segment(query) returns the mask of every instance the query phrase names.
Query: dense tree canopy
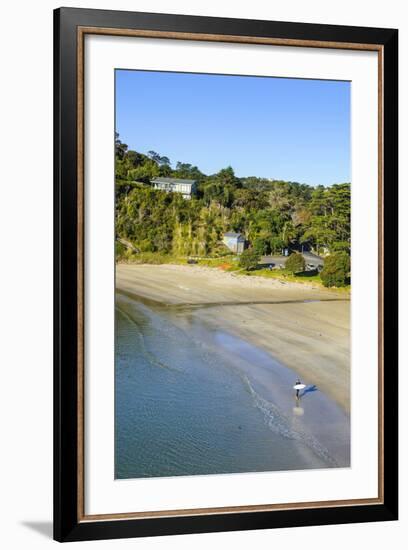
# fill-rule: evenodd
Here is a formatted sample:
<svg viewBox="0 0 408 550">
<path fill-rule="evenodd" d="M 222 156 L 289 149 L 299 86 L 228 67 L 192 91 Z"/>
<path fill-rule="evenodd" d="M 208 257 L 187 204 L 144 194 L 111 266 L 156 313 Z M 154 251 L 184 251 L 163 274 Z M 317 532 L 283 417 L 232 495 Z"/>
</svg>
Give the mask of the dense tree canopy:
<svg viewBox="0 0 408 550">
<path fill-rule="evenodd" d="M 207 175 L 201 172 L 198 167 L 184 162 L 177 162 L 173 169 L 169 158 L 152 150 L 146 155 L 128 149 L 116 133 L 115 139 L 116 155 L 116 236 L 126 239 L 142 251 L 169 253 L 183 255 L 202 255 L 215 254 L 223 250 L 222 239 L 223 233 L 227 231 L 241 232 L 258 255 L 280 253 L 284 246 L 293 250 L 310 249 L 319 252 L 325 251 L 350 253 L 350 183 L 342 183 L 327 187 L 321 186 L 313 187 L 305 184 L 254 177 L 238 178 L 230 165 L 215 174 Z M 186 201 L 179 193 L 169 193 L 153 189 L 150 183 L 151 179 L 158 176 L 193 179 L 198 182 L 196 197 Z"/>
</svg>

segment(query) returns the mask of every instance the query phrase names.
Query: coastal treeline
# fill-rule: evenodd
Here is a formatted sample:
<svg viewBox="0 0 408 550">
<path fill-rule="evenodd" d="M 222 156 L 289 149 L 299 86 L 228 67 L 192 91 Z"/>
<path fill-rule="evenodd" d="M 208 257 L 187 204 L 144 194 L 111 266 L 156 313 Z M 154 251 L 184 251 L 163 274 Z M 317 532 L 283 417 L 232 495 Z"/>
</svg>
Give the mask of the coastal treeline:
<svg viewBox="0 0 408 550">
<path fill-rule="evenodd" d="M 228 231 L 241 233 L 259 255 L 280 254 L 283 248 L 312 250 L 318 253 L 327 252 L 350 252 L 350 183 L 340 183 L 326 187 L 321 185 L 315 187 L 294 182 L 255 177 L 238 177 L 230 165 L 211 175 L 204 174 L 198 167 L 178 161 L 173 168 L 169 158 L 151 150 L 147 155 L 129 149 L 116 134 L 116 237 L 130 243 L 138 251 L 186 256 L 193 255 L 201 256 L 222 254 L 225 249 L 222 243 L 223 234 Z M 182 195 L 153 189 L 150 183 L 151 178 L 166 177 L 193 179 L 197 181 L 197 191 L 191 200 L 184 199 Z"/>
</svg>

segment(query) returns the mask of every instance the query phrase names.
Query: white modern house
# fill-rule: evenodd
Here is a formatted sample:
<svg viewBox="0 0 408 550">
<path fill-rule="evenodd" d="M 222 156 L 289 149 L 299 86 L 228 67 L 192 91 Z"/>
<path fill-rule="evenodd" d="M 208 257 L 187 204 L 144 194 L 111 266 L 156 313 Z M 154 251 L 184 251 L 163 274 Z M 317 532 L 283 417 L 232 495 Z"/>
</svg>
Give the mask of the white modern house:
<svg viewBox="0 0 408 550">
<path fill-rule="evenodd" d="M 194 180 L 173 178 L 163 177 L 152 178 L 151 182 L 154 188 L 168 192 L 177 192 L 182 194 L 185 199 L 190 199 L 194 194 L 196 190 L 196 181 Z"/>
</svg>

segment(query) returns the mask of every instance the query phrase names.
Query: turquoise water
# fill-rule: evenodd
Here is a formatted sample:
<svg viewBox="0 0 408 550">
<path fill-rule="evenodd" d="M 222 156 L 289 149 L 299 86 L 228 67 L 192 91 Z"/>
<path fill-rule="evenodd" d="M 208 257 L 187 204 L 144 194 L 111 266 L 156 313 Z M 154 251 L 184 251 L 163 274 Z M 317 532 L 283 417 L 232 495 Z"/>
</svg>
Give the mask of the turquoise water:
<svg viewBox="0 0 408 550">
<path fill-rule="evenodd" d="M 115 410 L 115 479 L 163 476 L 194 475 L 318 468 L 348 465 L 348 449 L 337 458 L 328 449 L 306 431 L 307 425 L 303 419 L 289 418 L 288 411 L 292 410 L 292 400 L 287 411 L 262 394 L 260 380 L 253 379 L 237 366 L 239 361 L 246 362 L 251 354 L 260 367 L 269 358 L 262 352 L 252 352 L 246 343 L 218 331 L 214 333 L 207 327 L 187 323 L 188 329 L 180 328 L 180 316 L 188 316 L 187 312 L 175 312 L 154 308 L 122 296 L 117 296 L 116 323 Z M 348 424 L 345 420 L 342 438 L 348 439 Z M 321 398 L 319 407 L 329 406 Z"/>
</svg>

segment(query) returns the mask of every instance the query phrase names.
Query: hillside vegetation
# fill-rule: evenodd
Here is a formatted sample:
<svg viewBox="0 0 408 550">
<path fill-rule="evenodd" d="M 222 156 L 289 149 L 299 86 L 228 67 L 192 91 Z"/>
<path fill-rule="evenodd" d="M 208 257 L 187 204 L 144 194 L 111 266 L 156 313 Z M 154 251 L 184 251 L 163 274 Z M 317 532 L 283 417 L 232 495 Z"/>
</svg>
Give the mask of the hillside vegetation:
<svg viewBox="0 0 408 550">
<path fill-rule="evenodd" d="M 350 183 L 340 183 L 326 187 L 255 177 L 237 177 L 230 166 L 210 175 L 203 174 L 197 166 L 180 162 L 173 169 L 168 158 L 152 151 L 145 155 L 129 149 L 116 135 L 116 237 L 130 243 L 140 254 L 184 256 L 221 256 L 227 252 L 221 240 L 225 231 L 241 232 L 252 247 L 259 255 L 279 254 L 285 246 L 297 251 L 303 246 L 319 253 L 325 249 L 330 252 L 341 251 L 350 252 Z M 196 197 L 186 201 L 179 193 L 169 193 L 153 189 L 150 184 L 151 179 L 157 176 L 194 179 L 198 182 Z M 126 254 L 126 247 L 119 243 L 117 247 L 118 258 Z"/>
</svg>

